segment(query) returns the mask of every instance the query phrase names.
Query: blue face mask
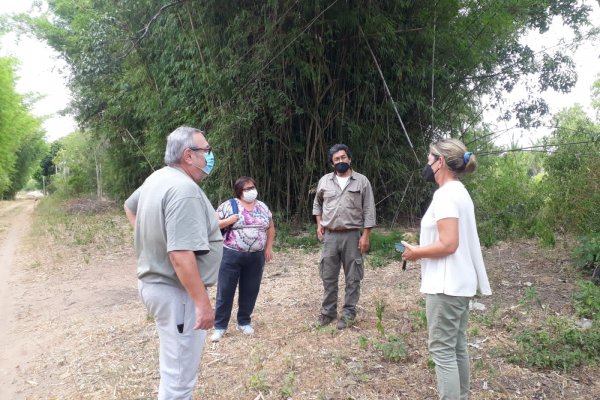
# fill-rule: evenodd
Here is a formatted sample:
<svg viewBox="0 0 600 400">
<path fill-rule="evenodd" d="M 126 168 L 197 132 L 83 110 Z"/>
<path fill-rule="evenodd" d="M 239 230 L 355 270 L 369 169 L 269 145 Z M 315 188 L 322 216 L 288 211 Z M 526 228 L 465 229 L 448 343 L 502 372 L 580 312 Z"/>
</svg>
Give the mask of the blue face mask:
<svg viewBox="0 0 600 400">
<path fill-rule="evenodd" d="M 206 166 L 201 170 L 209 176 L 214 166 L 215 162 L 214 152 L 212 151 L 209 153 L 204 152 L 204 156 L 206 161 Z"/>
</svg>

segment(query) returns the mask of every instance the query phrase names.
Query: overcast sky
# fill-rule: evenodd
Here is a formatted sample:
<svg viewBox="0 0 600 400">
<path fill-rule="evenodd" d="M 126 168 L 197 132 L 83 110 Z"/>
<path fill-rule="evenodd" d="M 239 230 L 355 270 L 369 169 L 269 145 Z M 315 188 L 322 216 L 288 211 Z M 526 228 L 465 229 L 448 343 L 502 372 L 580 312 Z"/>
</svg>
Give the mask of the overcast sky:
<svg viewBox="0 0 600 400">
<path fill-rule="evenodd" d="M 32 93 L 40 94 L 44 97 L 36 103 L 32 111 L 34 115 L 45 118 L 43 125 L 47 133 L 46 137 L 48 141 L 53 141 L 76 130 L 76 124 L 72 116 L 60 116 L 58 113 L 67 107 L 71 95 L 65 85 L 65 78 L 61 71 L 67 70 L 64 62 L 59 59 L 54 51 L 46 45 L 37 40 L 23 36 L 19 38 L 13 33 L 9 33 L 0 39 L 0 57 L 13 56 L 21 62 L 17 72 L 18 80 L 16 89 L 21 94 Z M 31 9 L 32 0 L 0 0 L 0 14 L 27 12 Z"/>
<path fill-rule="evenodd" d="M 59 116 L 59 112 L 67 107 L 71 95 L 65 85 L 65 76 L 66 66 L 48 46 L 34 39 L 23 36 L 19 39 L 12 32 L 0 39 L 0 56 L 15 56 L 21 63 L 17 73 L 20 78 L 17 84 L 17 91 L 24 94 L 34 92 L 44 96 L 33 108 L 33 114 L 45 117 L 44 127 L 47 132 L 47 141 L 53 141 L 72 132 L 77 128 L 73 116 Z M 591 87 L 600 72 L 600 45 L 587 41 L 573 56 L 577 66 L 578 80 L 577 85 L 571 93 L 565 94 L 548 91 L 544 95 L 550 106 L 551 115 L 576 103 L 581 103 L 591 116 L 590 100 L 591 96 Z M 568 30 L 563 27 L 561 21 L 556 21 L 549 32 L 541 37 L 537 34 L 532 34 L 523 40 L 536 51 L 538 51 L 558 45 L 562 37 L 566 42 L 571 42 L 573 38 L 566 36 Z M 507 144 L 514 140 L 523 145 L 528 145 L 531 138 L 537 138 L 548 133 L 548 128 L 530 132 L 510 129 L 497 138 L 497 144 Z M 0 0 L 0 14 L 6 14 L 30 11 L 33 0 Z M 484 115 L 488 122 L 493 122 L 498 130 L 511 128 L 516 122 L 494 123 L 497 113 L 489 112 Z M 600 8 L 596 0 L 585 0 L 584 2 L 593 8 L 592 22 L 600 24 Z M 527 92 L 518 88 L 506 97 L 508 103 L 520 100 L 527 97 Z"/>
<path fill-rule="evenodd" d="M 563 52 L 572 56 L 578 76 L 577 84 L 570 93 L 558 93 L 551 90 L 542 93 L 541 97 L 545 98 L 548 103 L 550 112 L 546 119 L 545 123 L 550 124 L 552 115 L 577 103 L 581 105 L 590 117 L 595 118 L 595 112 L 591 106 L 592 86 L 596 80 L 600 79 L 600 42 L 597 38 L 595 42 L 588 40 L 582 43 L 574 54 L 568 50 Z M 549 127 L 543 127 L 526 131 L 519 129 L 511 129 L 517 121 L 496 122 L 498 112 L 490 111 L 485 114 L 486 122 L 496 125 L 494 130 L 502 131 L 495 142 L 500 145 L 508 145 L 512 142 L 517 142 L 523 146 L 528 146 L 534 141 L 550 133 Z M 556 46 L 563 42 L 568 44 L 573 43 L 574 38 L 569 29 L 563 25 L 560 18 L 555 18 L 550 30 L 542 35 L 536 32 L 532 32 L 523 39 L 523 43 L 527 44 L 536 52 L 541 52 L 545 49 L 550 49 L 546 52 L 551 55 L 557 50 L 564 50 L 564 46 Z M 511 93 L 507 93 L 505 97 L 507 105 L 527 98 L 529 95 L 523 86 L 518 86 Z M 586 0 L 582 2 L 591 7 L 590 21 L 596 26 L 600 26 L 600 6 L 596 0 Z M 534 96 L 539 97 L 540 93 L 533 93 Z"/>
</svg>

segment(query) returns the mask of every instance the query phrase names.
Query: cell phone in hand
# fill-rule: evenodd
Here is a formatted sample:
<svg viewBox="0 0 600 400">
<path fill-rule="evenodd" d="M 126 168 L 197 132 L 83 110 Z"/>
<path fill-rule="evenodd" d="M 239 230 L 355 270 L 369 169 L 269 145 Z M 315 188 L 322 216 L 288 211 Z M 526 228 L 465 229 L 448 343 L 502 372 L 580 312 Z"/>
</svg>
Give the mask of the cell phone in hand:
<svg viewBox="0 0 600 400">
<path fill-rule="evenodd" d="M 398 252 L 403 253 L 406 249 L 406 247 L 401 243 L 395 243 L 395 250 Z M 403 260 L 402 270 L 406 271 L 406 264 L 407 264 L 406 260 Z"/>
</svg>

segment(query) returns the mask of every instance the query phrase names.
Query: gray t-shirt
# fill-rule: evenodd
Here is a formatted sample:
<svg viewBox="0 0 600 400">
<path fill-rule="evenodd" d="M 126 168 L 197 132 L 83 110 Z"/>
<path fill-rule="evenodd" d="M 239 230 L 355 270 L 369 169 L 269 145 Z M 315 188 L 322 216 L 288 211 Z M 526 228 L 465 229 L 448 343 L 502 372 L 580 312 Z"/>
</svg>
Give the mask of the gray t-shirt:
<svg viewBox="0 0 600 400">
<path fill-rule="evenodd" d="M 137 277 L 146 283 L 163 283 L 182 287 L 169 258 L 168 252 L 178 250 L 190 250 L 195 252 L 200 276 L 206 286 L 216 285 L 223 249 L 223 242 L 215 212 L 204 192 L 189 176 L 179 169 L 167 166 L 151 174 L 142 185 L 126 200 L 125 205 L 136 214 L 135 244 L 138 261 Z"/>
</svg>

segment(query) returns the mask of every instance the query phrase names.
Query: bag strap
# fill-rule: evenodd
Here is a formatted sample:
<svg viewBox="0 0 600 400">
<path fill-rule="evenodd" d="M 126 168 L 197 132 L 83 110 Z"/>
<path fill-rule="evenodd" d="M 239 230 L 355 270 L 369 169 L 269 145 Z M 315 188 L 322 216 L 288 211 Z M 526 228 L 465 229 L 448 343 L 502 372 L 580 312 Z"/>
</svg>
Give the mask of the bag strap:
<svg viewBox="0 0 600 400">
<path fill-rule="evenodd" d="M 232 215 L 237 214 L 238 214 L 239 211 L 237 202 L 235 198 L 233 198 L 229 199 L 232 210 Z"/>
<path fill-rule="evenodd" d="M 230 215 L 237 215 L 239 211 L 237 202 L 235 198 L 231 198 L 229 201 L 232 209 L 232 214 Z M 232 227 L 231 225 L 226 228 L 225 236 L 224 240 L 228 239 L 228 237 L 232 229 Z"/>
</svg>

